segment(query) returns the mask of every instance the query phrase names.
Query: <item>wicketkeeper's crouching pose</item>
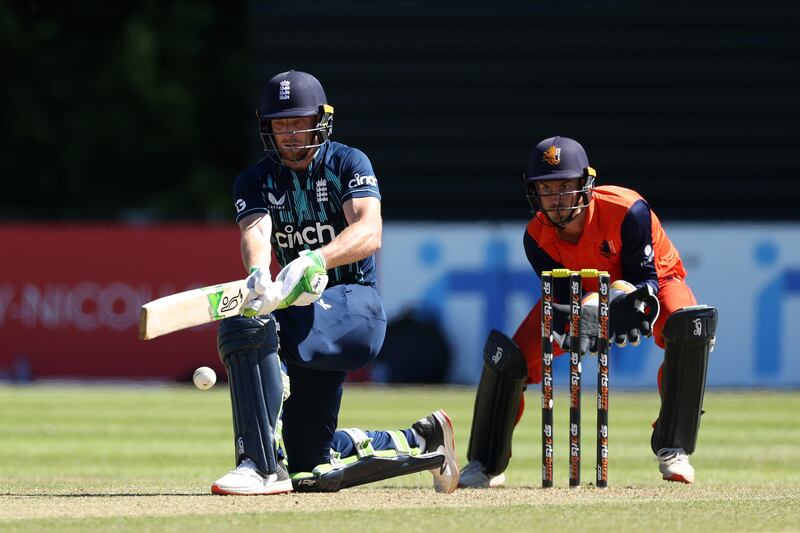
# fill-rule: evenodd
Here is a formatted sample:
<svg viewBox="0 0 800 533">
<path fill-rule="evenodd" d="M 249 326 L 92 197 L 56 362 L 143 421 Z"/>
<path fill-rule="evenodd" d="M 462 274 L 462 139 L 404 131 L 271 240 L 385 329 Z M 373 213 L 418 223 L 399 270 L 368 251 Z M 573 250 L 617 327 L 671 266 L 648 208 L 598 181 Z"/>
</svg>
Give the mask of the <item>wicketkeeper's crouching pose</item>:
<svg viewBox="0 0 800 533">
<path fill-rule="evenodd" d="M 356 428 L 336 430 L 345 374 L 371 362 L 380 350 L 387 326 L 381 298 L 375 287 L 375 251 L 381 246 L 381 223 L 379 186 L 367 156 L 357 150 L 329 140 L 334 113 L 319 82 L 307 73 L 289 71 L 270 79 L 258 108 L 259 128 L 268 156 L 237 177 L 233 193 L 245 267 L 251 271 L 247 284 L 252 290 L 243 316 L 223 320 L 218 333 L 218 350 L 228 374 L 233 412 L 236 468 L 211 485 L 215 494 L 271 494 L 292 491 L 332 491 L 425 470 L 432 471 L 434 487 L 438 492 L 451 492 L 457 488 L 458 474 L 453 427 L 447 414 L 440 410 L 415 422 L 410 428 L 394 431 L 364 431 Z M 269 267 L 272 245 L 282 270 L 273 282 Z"/>
<path fill-rule="evenodd" d="M 523 236 L 526 254 L 537 275 L 547 270 L 592 268 L 609 272 L 613 282 L 610 297 L 610 332 L 617 345 L 638 344 L 642 336 L 653 336 L 657 345 L 664 349 L 664 362 L 657 377 L 662 406 L 651 437 L 651 447 L 658 459 L 662 479 L 692 484 L 696 474 L 687 457 L 694 452 L 700 423 L 709 355 L 716 337 L 717 309 L 699 304 L 685 281 L 686 273 L 678 253 L 646 201 L 633 190 L 612 186 L 594 187 L 595 173 L 582 146 L 570 138 L 554 137 L 541 141 L 533 151 L 525 177 L 528 198 L 535 213 Z M 496 330 L 489 336 L 484 353 L 484 367 L 477 394 L 466 465 L 461 472 L 460 487 L 489 487 L 503 484 L 511 452 L 512 433 L 524 410 L 524 390 L 527 384 L 542 382 L 541 307 L 540 301 L 523 321 L 512 340 Z M 554 336 L 563 349 L 568 349 L 564 334 L 569 314 L 567 279 L 562 278 L 555 295 L 553 326 Z M 591 351 L 598 334 L 597 306 L 583 305 L 580 326 L 579 352 Z M 586 279 L 582 290 L 597 291 L 597 279 Z"/>
</svg>

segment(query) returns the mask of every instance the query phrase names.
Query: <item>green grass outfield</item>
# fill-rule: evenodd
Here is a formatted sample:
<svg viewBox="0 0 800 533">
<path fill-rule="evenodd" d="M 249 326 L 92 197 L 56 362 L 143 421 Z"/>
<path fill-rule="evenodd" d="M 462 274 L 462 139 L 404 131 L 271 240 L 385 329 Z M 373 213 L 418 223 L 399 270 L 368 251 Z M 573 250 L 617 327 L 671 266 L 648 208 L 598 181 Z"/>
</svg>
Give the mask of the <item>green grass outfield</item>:
<svg viewBox="0 0 800 533">
<path fill-rule="evenodd" d="M 566 389 L 556 393 L 556 490 L 540 490 L 540 403 L 537 389 L 527 393 L 528 410 L 516 432 L 507 488 L 491 490 L 461 490 L 451 495 L 433 493 L 428 472 L 332 494 L 295 494 L 265 497 L 221 497 L 209 495 L 210 482 L 234 466 L 228 391 L 223 385 L 203 393 L 191 386 L 147 387 L 125 386 L 0 386 L 0 531 L 75 530 L 169 531 L 248 530 L 258 526 L 265 531 L 418 531 L 428 533 L 450 531 L 610 531 L 800 531 L 800 392 L 737 391 L 708 393 L 697 453 L 691 457 L 698 476 L 692 487 L 662 482 L 649 444 L 650 424 L 657 414 L 657 394 L 612 392 L 610 412 L 610 489 L 603 491 L 592 488 L 594 459 L 594 396 L 585 388 L 583 416 L 583 488 L 571 491 L 567 486 Z M 437 408 L 445 408 L 454 420 L 460 462 L 466 453 L 474 392 L 472 388 L 394 388 L 348 386 L 339 425 L 366 428 L 402 428 Z"/>
</svg>

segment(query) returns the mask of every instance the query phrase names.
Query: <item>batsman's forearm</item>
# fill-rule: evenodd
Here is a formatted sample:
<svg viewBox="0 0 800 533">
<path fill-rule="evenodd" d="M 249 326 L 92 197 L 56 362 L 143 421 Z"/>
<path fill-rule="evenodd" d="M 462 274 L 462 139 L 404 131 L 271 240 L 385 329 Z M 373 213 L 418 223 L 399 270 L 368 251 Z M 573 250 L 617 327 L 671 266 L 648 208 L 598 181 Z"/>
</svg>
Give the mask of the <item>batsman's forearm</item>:
<svg viewBox="0 0 800 533">
<path fill-rule="evenodd" d="M 271 261 L 271 247 L 269 241 L 269 236 L 265 237 L 256 227 L 243 232 L 241 238 L 241 253 L 245 269 L 249 272 L 252 267 L 259 267 L 263 270 L 269 270 L 269 266 Z"/>
<path fill-rule="evenodd" d="M 365 258 L 376 252 L 381 247 L 382 230 L 380 226 L 357 222 L 345 228 L 333 241 L 322 247 L 321 251 L 325 257 L 327 269 L 352 263 Z"/>
</svg>

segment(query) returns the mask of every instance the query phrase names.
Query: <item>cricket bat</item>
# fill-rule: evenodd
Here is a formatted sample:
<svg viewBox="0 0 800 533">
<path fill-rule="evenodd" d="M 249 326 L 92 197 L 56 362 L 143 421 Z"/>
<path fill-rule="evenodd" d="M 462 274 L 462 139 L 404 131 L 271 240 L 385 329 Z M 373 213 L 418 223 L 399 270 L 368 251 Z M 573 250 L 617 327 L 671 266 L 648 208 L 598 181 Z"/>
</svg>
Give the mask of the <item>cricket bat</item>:
<svg viewBox="0 0 800 533">
<path fill-rule="evenodd" d="M 140 309 L 139 330 L 139 339 L 148 340 L 169 333 L 223 319 L 241 314 L 243 304 L 248 293 L 245 279 L 191 290 L 163 297 L 144 304 Z"/>
</svg>

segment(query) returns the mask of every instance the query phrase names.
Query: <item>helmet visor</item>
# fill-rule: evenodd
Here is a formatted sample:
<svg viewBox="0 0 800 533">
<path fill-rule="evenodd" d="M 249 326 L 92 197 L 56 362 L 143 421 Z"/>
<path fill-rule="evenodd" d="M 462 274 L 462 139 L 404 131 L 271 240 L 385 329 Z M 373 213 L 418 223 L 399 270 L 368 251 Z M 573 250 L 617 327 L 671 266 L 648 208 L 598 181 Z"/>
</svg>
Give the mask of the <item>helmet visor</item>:
<svg viewBox="0 0 800 533">
<path fill-rule="evenodd" d="M 589 203 L 594 182 L 593 177 L 563 180 L 546 180 L 526 179 L 526 195 L 534 212 L 541 211 L 551 223 L 557 226 L 564 226 L 576 217 Z M 574 181 L 575 185 L 567 182 Z"/>
<path fill-rule="evenodd" d="M 285 163 L 284 159 L 295 162 L 302 160 L 308 155 L 309 150 L 313 150 L 324 145 L 332 133 L 333 125 L 333 107 L 324 104 L 316 114 L 318 118 L 314 127 L 274 132 L 273 123 L 274 115 L 264 116 L 259 117 L 259 131 L 264 149 L 268 153 L 281 164 Z M 295 114 L 284 118 L 303 118 L 315 115 L 299 115 Z"/>
</svg>

